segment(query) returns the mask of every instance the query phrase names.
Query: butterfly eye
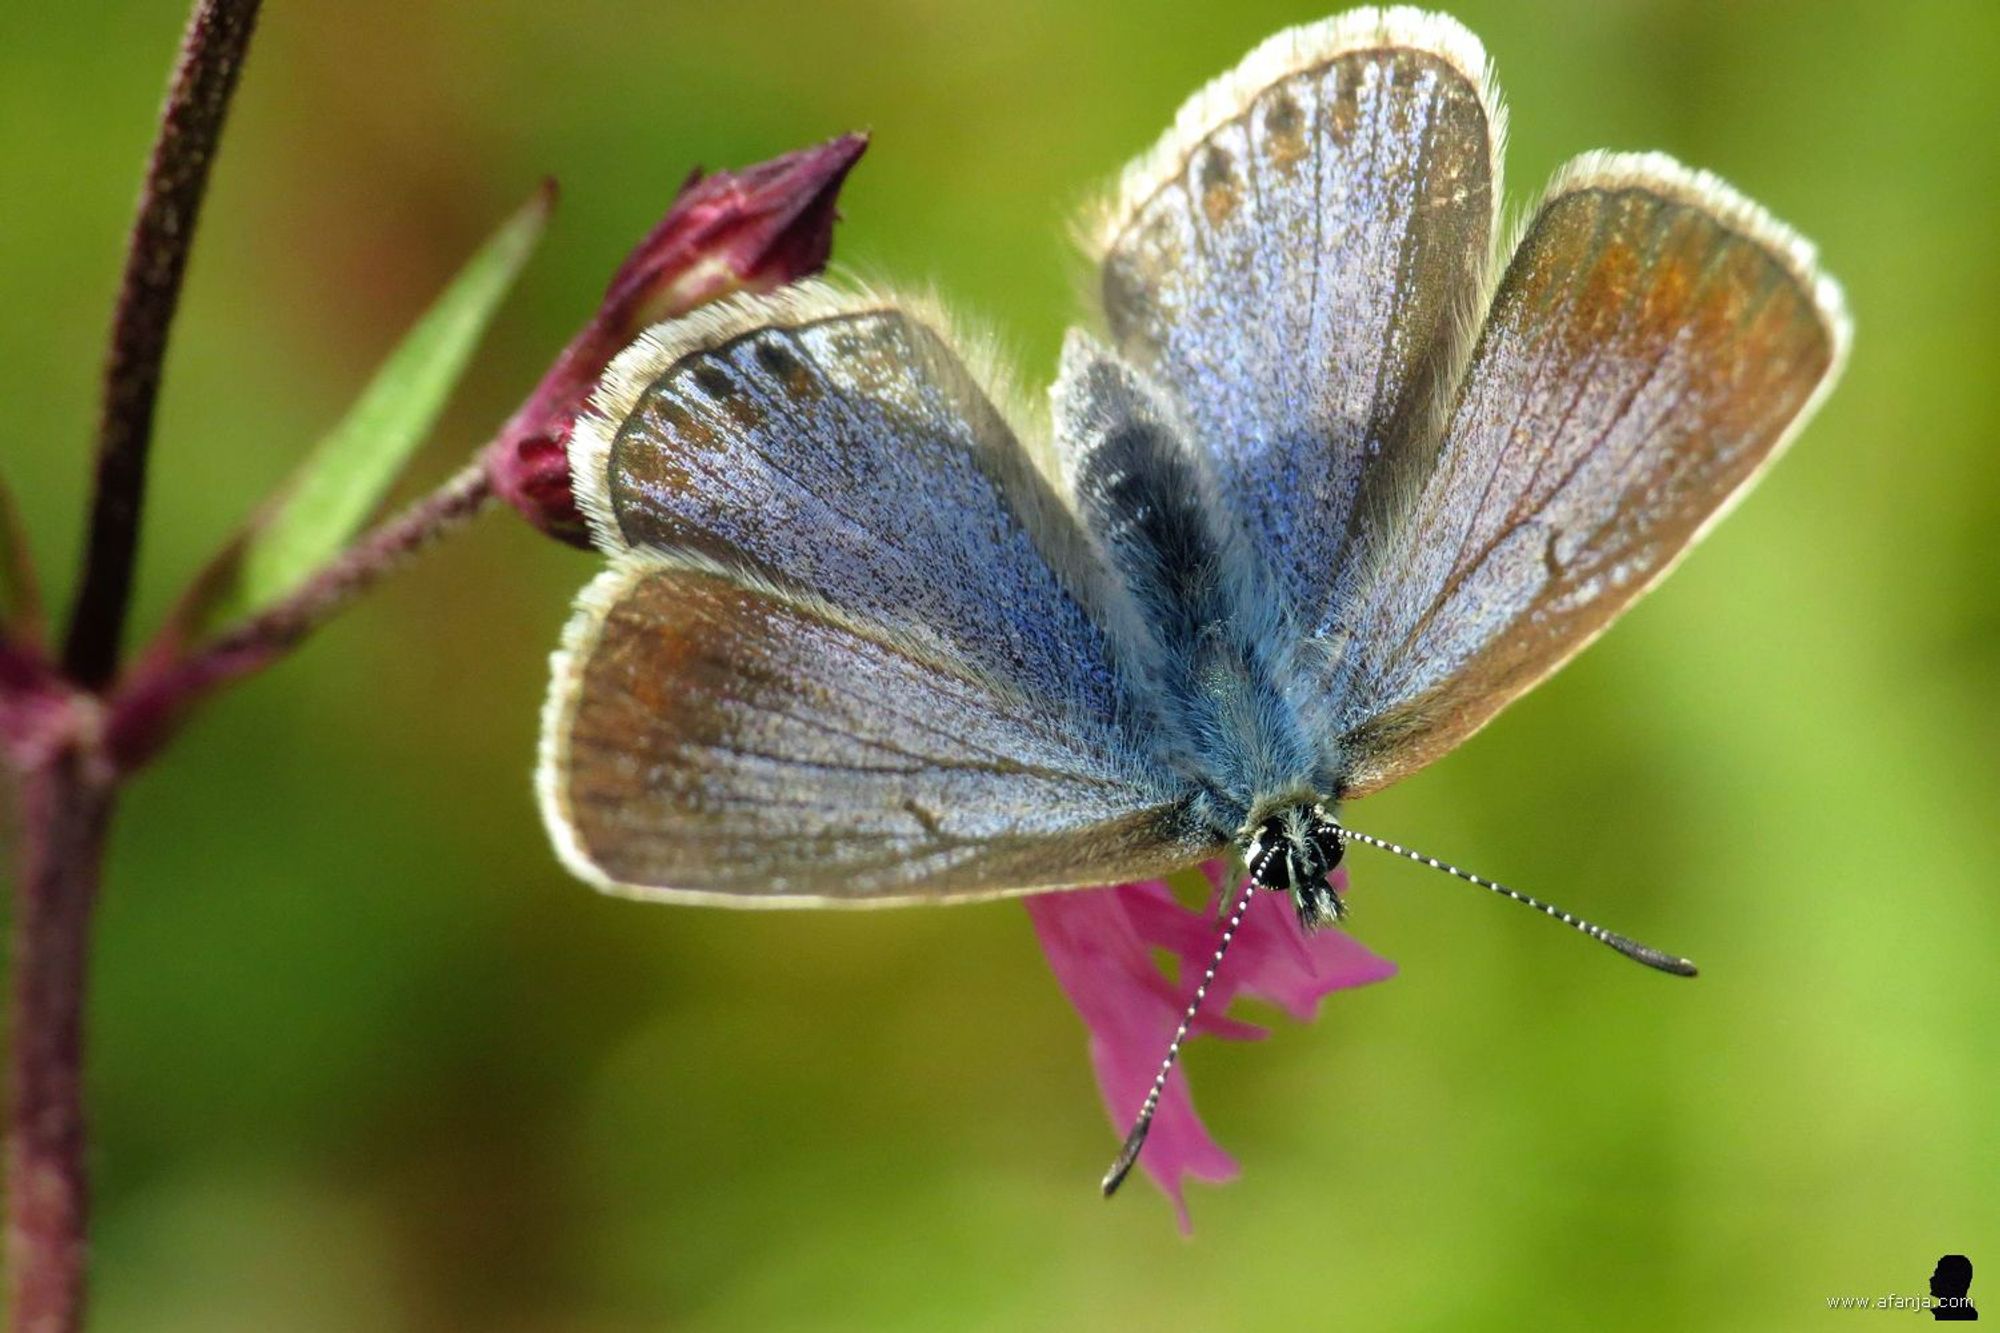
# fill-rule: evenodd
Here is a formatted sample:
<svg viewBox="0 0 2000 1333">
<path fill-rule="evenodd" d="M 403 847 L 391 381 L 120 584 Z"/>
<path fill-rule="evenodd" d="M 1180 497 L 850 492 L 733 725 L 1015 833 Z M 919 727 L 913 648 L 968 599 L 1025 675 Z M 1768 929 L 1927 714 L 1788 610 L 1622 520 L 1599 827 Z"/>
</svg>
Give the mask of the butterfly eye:
<svg viewBox="0 0 2000 1333">
<path fill-rule="evenodd" d="M 1330 825 L 1322 824 L 1314 828 L 1310 835 L 1322 856 L 1326 873 L 1330 873 L 1339 867 L 1344 857 L 1344 842 L 1338 829 Z"/>
<path fill-rule="evenodd" d="M 1283 819 L 1274 816 L 1263 821 L 1248 843 L 1245 854 L 1246 869 L 1253 880 L 1264 888 L 1288 890 L 1294 882 L 1289 854 L 1289 846 Z"/>
</svg>

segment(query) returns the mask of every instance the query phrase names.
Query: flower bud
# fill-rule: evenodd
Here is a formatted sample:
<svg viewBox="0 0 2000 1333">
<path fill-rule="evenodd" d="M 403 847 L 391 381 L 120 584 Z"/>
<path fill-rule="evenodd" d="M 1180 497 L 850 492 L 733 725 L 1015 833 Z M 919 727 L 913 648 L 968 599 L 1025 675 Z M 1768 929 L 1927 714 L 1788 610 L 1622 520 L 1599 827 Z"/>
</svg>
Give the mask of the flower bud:
<svg viewBox="0 0 2000 1333">
<path fill-rule="evenodd" d="M 567 346 L 488 451 L 488 471 L 495 491 L 539 529 L 574 545 L 589 546 L 588 531 L 571 489 L 566 447 L 574 424 L 608 362 L 647 326 L 739 292 L 764 292 L 821 271 L 830 255 L 837 194 L 846 175 L 867 145 L 864 135 L 851 134 L 735 172 L 691 173 L 665 216 L 617 270 L 595 315 Z"/>
</svg>

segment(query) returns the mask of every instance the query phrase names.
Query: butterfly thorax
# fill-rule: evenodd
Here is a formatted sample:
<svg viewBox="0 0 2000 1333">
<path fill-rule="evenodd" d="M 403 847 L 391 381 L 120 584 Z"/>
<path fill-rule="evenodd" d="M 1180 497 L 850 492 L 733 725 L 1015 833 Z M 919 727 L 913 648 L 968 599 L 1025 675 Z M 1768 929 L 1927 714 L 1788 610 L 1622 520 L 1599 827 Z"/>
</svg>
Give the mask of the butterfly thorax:
<svg viewBox="0 0 2000 1333">
<path fill-rule="evenodd" d="M 1341 863 L 1344 847 L 1339 829 L 1319 801 L 1298 801 L 1272 811 L 1246 825 L 1236 836 L 1250 878 L 1261 887 L 1291 893 L 1300 922 L 1307 930 L 1339 922 L 1346 910 L 1329 882 L 1329 876 Z"/>
</svg>

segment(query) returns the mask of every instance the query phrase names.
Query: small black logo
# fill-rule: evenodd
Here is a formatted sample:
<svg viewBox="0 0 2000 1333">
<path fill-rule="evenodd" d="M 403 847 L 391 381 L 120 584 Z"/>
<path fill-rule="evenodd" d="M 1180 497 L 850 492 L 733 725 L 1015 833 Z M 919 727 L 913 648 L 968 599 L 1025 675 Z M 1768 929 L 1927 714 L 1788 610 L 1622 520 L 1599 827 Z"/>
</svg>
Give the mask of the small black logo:
<svg viewBox="0 0 2000 1333">
<path fill-rule="evenodd" d="M 1939 1259 L 1929 1281 L 1930 1293 L 1933 1298 L 1932 1313 L 1935 1320 L 1976 1320 L 1980 1317 L 1968 1294 L 1974 1269 L 1968 1257 L 1960 1254 L 1946 1254 Z"/>
</svg>

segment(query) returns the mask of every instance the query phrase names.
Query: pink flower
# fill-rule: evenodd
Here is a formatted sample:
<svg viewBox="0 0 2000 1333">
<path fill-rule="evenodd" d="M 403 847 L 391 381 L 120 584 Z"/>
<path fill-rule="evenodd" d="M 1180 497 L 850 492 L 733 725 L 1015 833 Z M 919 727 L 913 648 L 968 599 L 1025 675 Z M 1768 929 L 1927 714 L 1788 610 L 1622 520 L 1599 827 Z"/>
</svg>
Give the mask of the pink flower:
<svg viewBox="0 0 2000 1333">
<path fill-rule="evenodd" d="M 1163 880 L 1038 895 L 1025 900 L 1034 928 L 1059 983 L 1088 1028 L 1090 1057 L 1111 1119 L 1121 1136 L 1129 1129 L 1157 1073 L 1158 1065 L 1216 945 L 1219 928 L 1214 915 L 1183 908 Z M 1246 914 L 1191 1033 L 1240 1040 L 1261 1039 L 1266 1030 L 1225 1015 L 1231 1000 L 1243 993 L 1274 1003 L 1300 1022 L 1312 1020 L 1325 994 L 1393 976 L 1396 967 L 1335 928 L 1305 934 L 1288 902 L 1260 893 Z M 1181 1185 L 1184 1176 L 1218 1183 L 1235 1177 L 1237 1163 L 1212 1140 L 1196 1114 L 1182 1067 L 1171 1073 L 1139 1165 L 1174 1203 L 1184 1232 L 1192 1228 Z M 1215 860 L 1202 866 L 1219 901 L 1231 881 L 1229 865 Z M 1155 948 L 1164 948 L 1178 958 L 1178 981 L 1170 982 L 1152 960 Z M 1335 888 L 1345 893 L 1345 870 L 1335 875 Z"/>
<path fill-rule="evenodd" d="M 666 216 L 632 252 L 613 276 L 598 312 L 573 339 L 488 452 L 488 469 L 495 491 L 544 532 L 576 545 L 588 546 L 588 531 L 571 492 L 566 450 L 571 428 L 607 363 L 645 327 L 739 292 L 764 292 L 821 271 L 830 255 L 836 198 L 844 178 L 866 148 L 866 136 L 851 134 L 735 172 L 692 173 L 680 188 Z"/>
</svg>

